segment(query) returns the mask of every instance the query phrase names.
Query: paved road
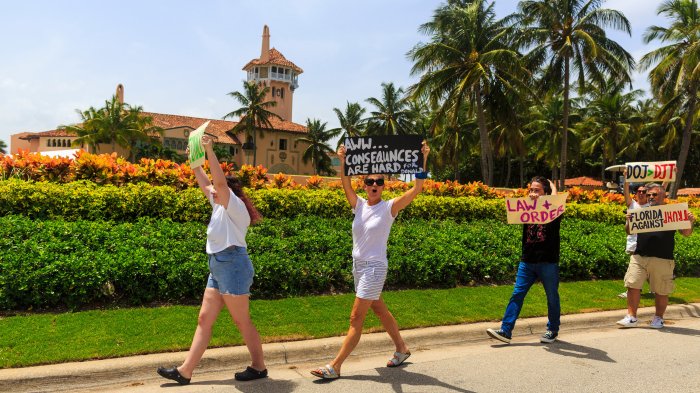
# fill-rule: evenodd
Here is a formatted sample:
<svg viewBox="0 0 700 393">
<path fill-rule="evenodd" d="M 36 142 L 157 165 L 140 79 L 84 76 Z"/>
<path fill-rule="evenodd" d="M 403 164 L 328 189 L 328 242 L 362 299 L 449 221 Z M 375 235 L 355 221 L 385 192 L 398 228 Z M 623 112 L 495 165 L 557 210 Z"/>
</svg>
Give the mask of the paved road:
<svg viewBox="0 0 700 393">
<path fill-rule="evenodd" d="M 253 393 L 322 392 L 326 393 L 357 392 L 377 393 L 386 392 L 406 393 L 413 392 L 628 392 L 632 391 L 675 392 L 700 392 L 700 317 L 667 322 L 667 327 L 661 330 L 647 328 L 619 329 L 608 326 L 598 329 L 567 332 L 554 344 L 540 344 L 537 336 L 516 337 L 511 345 L 503 345 L 488 339 L 468 344 L 427 348 L 415 348 L 412 356 L 405 365 L 397 369 L 382 367 L 388 356 L 374 356 L 348 360 L 342 370 L 343 378 L 333 381 L 320 381 L 309 375 L 308 370 L 321 364 L 294 364 L 270 368 L 270 379 L 244 383 L 233 380 L 231 372 L 198 374 L 189 386 L 179 386 L 158 378 L 142 379 L 116 385 L 93 387 L 82 392 L 236 392 Z"/>
</svg>

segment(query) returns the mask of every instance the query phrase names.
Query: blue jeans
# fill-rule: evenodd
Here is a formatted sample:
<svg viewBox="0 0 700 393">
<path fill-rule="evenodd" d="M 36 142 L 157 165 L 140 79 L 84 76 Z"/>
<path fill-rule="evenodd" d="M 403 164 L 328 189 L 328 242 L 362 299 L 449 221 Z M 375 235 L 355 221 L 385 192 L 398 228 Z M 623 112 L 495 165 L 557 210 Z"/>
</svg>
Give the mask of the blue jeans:
<svg viewBox="0 0 700 393">
<path fill-rule="evenodd" d="M 522 307 L 524 299 L 532 285 L 535 283 L 538 278 L 542 281 L 547 296 L 548 314 L 548 320 L 547 329 L 554 332 L 558 332 L 560 324 L 560 300 L 558 292 L 559 278 L 559 266 L 555 263 L 530 263 L 520 262 L 517 273 L 514 289 L 502 321 L 501 329 L 509 335 L 511 334 Z"/>
</svg>

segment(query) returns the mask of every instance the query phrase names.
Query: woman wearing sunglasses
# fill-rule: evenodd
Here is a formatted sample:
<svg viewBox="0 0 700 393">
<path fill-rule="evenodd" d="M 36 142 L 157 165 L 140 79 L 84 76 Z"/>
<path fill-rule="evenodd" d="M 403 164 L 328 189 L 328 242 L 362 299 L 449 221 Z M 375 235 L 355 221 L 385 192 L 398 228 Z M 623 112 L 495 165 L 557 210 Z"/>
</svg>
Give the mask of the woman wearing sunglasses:
<svg viewBox="0 0 700 393">
<path fill-rule="evenodd" d="M 410 204 L 417 195 L 422 191 L 424 180 L 427 176 L 425 169 L 430 148 L 424 141 L 421 150 L 424 158 L 423 172 L 417 174 L 414 186 L 402 195 L 388 201 L 382 200 L 385 178 L 380 173 L 366 176 L 364 189 L 367 193 L 367 199 L 358 196 L 352 186 L 350 177 L 345 175 L 345 147 L 341 145 L 338 152 L 341 164 L 340 170 L 341 180 L 346 197 L 354 213 L 352 228 L 353 240 L 353 273 L 356 295 L 350 318 L 350 328 L 336 357 L 329 364 L 311 371 L 314 376 L 325 379 L 337 379 L 340 375 L 342 364 L 359 342 L 366 315 L 370 308 L 377 316 L 394 343 L 396 348 L 393 356 L 387 363 L 387 367 L 395 367 L 401 365 L 411 354 L 399 331 L 397 322 L 380 297 L 388 269 L 387 246 L 390 229 L 398 213 Z"/>
</svg>

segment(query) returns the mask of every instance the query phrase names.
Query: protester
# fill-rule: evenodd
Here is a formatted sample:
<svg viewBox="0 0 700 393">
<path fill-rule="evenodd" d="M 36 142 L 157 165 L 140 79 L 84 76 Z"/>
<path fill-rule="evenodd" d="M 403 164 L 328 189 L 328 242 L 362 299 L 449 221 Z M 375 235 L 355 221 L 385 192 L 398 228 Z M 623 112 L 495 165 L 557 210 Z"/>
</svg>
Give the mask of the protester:
<svg viewBox="0 0 700 393">
<path fill-rule="evenodd" d="M 267 377 L 260 337 L 249 316 L 249 296 L 254 274 L 254 269 L 247 253 L 245 239 L 248 227 L 261 219 L 260 215 L 242 189 L 242 184 L 237 178 L 225 176 L 214 152 L 212 140 L 206 134 L 202 139 L 202 144 L 208 157 L 212 178 L 211 183 L 202 168 L 198 167 L 193 169 L 200 188 L 214 209 L 207 230 L 206 248 L 210 273 L 204 293 L 197 326 L 190 349 L 185 360 L 179 367 L 167 368 L 159 367 L 157 371 L 163 377 L 174 380 L 183 385 L 189 384 L 194 370 L 206 349 L 211 338 L 213 326 L 222 308 L 226 306 L 234 322 L 240 331 L 252 359 L 252 364 L 243 371 L 235 373 L 235 379 L 244 381 Z"/>
<path fill-rule="evenodd" d="M 542 281 L 547 298 L 548 312 L 548 319 L 547 330 L 541 337 L 540 342 L 549 343 L 556 341 L 560 325 L 560 300 L 558 291 L 559 279 L 560 235 L 561 215 L 551 222 L 546 224 L 524 224 L 522 234 L 522 249 L 521 260 L 519 264 L 514 288 L 503 318 L 500 329 L 487 329 L 487 333 L 490 337 L 510 344 L 513 330 L 528 291 L 538 278 Z M 556 195 L 556 186 L 543 176 L 536 176 L 531 181 L 529 188 L 529 197 L 534 200 L 543 195 Z"/>
<path fill-rule="evenodd" d="M 641 295 L 641 290 L 645 281 L 649 281 L 650 290 L 655 294 L 655 315 L 650 323 L 650 327 L 659 329 L 664 327 L 663 317 L 668 303 L 668 295 L 674 291 L 674 266 L 675 230 L 639 233 L 637 237 L 637 246 L 630 260 L 624 281 L 627 292 L 628 314 L 616 323 L 627 328 L 638 326 L 637 312 Z M 665 204 L 666 193 L 664 187 L 655 183 L 646 185 L 648 198 L 651 206 L 660 206 Z M 690 211 L 688 214 L 691 226 L 689 229 L 678 230 L 683 236 L 690 236 L 695 218 Z M 625 229 L 630 235 L 630 214 L 628 212 Z"/>
<path fill-rule="evenodd" d="M 628 209 L 637 209 L 649 206 L 649 203 L 647 197 L 647 189 L 645 184 L 635 184 L 631 185 L 626 181 L 624 184 L 624 191 L 625 203 Z M 636 249 L 637 241 L 637 234 L 628 234 L 627 236 L 625 252 L 630 255 L 633 254 Z M 627 293 L 626 291 L 619 294 L 618 297 L 623 298 L 627 298 Z M 634 200 L 630 193 L 630 187 L 634 192 Z M 626 177 L 626 170 L 623 172 Z"/>
<path fill-rule="evenodd" d="M 380 174 L 369 175 L 364 179 L 367 199 L 358 196 L 352 186 L 350 177 L 345 175 L 345 147 L 341 146 L 338 151 L 341 164 L 340 171 L 343 188 L 347 199 L 354 213 L 352 228 L 353 240 L 353 273 L 356 295 L 350 317 L 350 328 L 336 357 L 329 364 L 311 371 L 314 376 L 325 379 L 335 379 L 340 377 L 342 364 L 358 344 L 367 312 L 370 307 L 380 320 L 383 326 L 395 344 L 395 353 L 387 363 L 387 367 L 395 367 L 401 365 L 411 354 L 408 347 L 401 336 L 397 322 L 381 298 L 381 294 L 388 269 L 387 250 L 388 239 L 392 224 L 400 211 L 409 205 L 421 191 L 427 175 L 425 168 L 430 149 L 424 141 L 421 150 L 423 154 L 423 172 L 417 174 L 414 186 L 402 195 L 388 201 L 382 200 L 385 178 Z"/>
</svg>

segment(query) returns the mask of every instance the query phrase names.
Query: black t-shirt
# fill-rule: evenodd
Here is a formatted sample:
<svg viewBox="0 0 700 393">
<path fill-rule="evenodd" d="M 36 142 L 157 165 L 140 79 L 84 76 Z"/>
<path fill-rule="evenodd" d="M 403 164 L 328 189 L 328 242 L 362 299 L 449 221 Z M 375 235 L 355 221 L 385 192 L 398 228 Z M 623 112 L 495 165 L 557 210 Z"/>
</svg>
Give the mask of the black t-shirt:
<svg viewBox="0 0 700 393">
<path fill-rule="evenodd" d="M 523 224 L 521 261 L 528 263 L 558 263 L 560 258 L 560 225 L 562 216 L 558 216 L 554 221 L 544 225 L 534 224 Z"/>
<path fill-rule="evenodd" d="M 675 234 L 675 229 L 670 231 L 661 231 L 641 233 L 637 234 L 637 247 L 635 253 L 642 256 L 653 257 L 674 260 Z"/>
</svg>

